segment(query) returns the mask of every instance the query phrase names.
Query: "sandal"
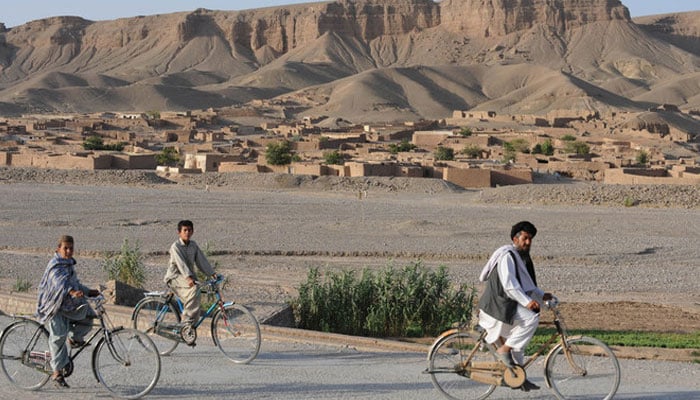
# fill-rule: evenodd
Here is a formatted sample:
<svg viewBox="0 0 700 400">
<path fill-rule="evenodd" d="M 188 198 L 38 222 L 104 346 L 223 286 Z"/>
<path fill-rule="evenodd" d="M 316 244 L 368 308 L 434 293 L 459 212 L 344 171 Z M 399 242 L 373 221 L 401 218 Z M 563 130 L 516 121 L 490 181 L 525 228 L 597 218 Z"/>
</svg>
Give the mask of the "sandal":
<svg viewBox="0 0 700 400">
<path fill-rule="evenodd" d="M 60 373 L 59 373 L 55 375 L 52 375 L 51 379 L 53 380 L 56 387 L 63 388 L 68 388 L 70 387 L 65 380 L 64 376 Z"/>
<path fill-rule="evenodd" d="M 496 356 L 497 359 L 504 364 L 509 368 L 514 368 L 515 364 L 510 352 L 506 353 L 503 353 L 495 352 Z"/>
</svg>

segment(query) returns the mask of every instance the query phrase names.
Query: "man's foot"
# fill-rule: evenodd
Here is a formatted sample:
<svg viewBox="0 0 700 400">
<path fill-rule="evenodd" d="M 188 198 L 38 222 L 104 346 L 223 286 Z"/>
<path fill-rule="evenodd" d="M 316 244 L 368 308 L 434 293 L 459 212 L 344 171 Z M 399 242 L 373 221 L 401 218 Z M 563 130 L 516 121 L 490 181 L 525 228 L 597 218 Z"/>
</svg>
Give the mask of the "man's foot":
<svg viewBox="0 0 700 400">
<path fill-rule="evenodd" d="M 526 379 L 522 385 L 520 387 L 521 390 L 527 392 L 528 392 L 531 390 L 539 390 L 540 388 L 539 386 L 530 381 Z"/>
<path fill-rule="evenodd" d="M 515 364 L 510 352 L 504 353 L 502 353 L 496 352 L 496 356 L 498 360 L 504 364 L 509 368 L 514 368 Z"/>
<path fill-rule="evenodd" d="M 65 380 L 64 376 L 59 372 L 54 372 L 51 377 L 51 378 L 54 382 L 55 386 L 61 388 L 68 388 L 70 387 Z"/>
<path fill-rule="evenodd" d="M 79 348 L 85 345 L 85 341 L 72 339 L 73 338 L 69 338 L 68 341 L 70 347 L 74 349 Z"/>
</svg>

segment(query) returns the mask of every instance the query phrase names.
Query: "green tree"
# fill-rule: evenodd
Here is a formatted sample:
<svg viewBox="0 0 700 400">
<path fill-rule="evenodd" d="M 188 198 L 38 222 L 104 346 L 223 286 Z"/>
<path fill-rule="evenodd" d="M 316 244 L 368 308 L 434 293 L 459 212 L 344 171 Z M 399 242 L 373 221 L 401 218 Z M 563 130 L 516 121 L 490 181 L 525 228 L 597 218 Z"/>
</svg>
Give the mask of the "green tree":
<svg viewBox="0 0 700 400">
<path fill-rule="evenodd" d="M 435 150 L 434 157 L 435 155 L 435 160 L 444 161 L 449 161 L 454 160 L 454 151 L 453 149 L 448 147 L 438 146 L 439 147 Z"/>
<path fill-rule="evenodd" d="M 160 153 L 156 154 L 155 159 L 157 165 L 166 166 L 176 166 L 180 160 L 179 155 L 177 151 L 174 147 L 167 147 L 162 149 Z"/>
<path fill-rule="evenodd" d="M 565 152 L 568 153 L 573 153 L 579 155 L 586 155 L 590 153 L 590 147 L 585 143 L 577 141 L 571 141 L 573 142 L 568 142 L 565 147 Z"/>
<path fill-rule="evenodd" d="M 458 133 L 458 134 L 463 137 L 467 137 L 471 136 L 473 132 L 472 132 L 471 128 L 467 127 L 462 127 Z"/>
<path fill-rule="evenodd" d="M 550 156 L 554 154 L 554 147 L 552 142 L 551 139 L 546 139 L 542 144 L 541 149 L 542 147 L 542 154 L 544 154 Z"/>
<path fill-rule="evenodd" d="M 288 141 L 283 141 L 277 142 L 268 143 L 266 150 L 266 160 L 268 164 L 273 165 L 286 165 L 291 163 L 292 159 L 291 146 Z"/>
<path fill-rule="evenodd" d="M 83 144 L 83 148 L 86 150 L 102 150 L 104 146 L 104 143 L 102 137 L 98 135 L 91 135 L 84 140 Z"/>
<path fill-rule="evenodd" d="M 396 154 L 400 152 L 406 152 L 414 150 L 417 146 L 412 143 L 410 143 L 407 139 L 403 139 L 399 144 L 389 144 L 389 149 L 391 154 Z"/>
<path fill-rule="evenodd" d="M 125 145 L 124 143 L 118 143 L 109 145 L 105 145 L 102 138 L 98 135 L 92 135 L 84 140 L 83 145 L 84 150 L 109 150 L 122 151 Z"/>
<path fill-rule="evenodd" d="M 646 165 L 649 161 L 649 153 L 644 150 L 640 150 L 637 154 L 636 157 L 636 161 L 638 165 Z"/>
<path fill-rule="evenodd" d="M 462 153 L 470 158 L 479 158 L 483 150 L 479 147 L 475 145 L 468 145 L 463 148 Z"/>
<path fill-rule="evenodd" d="M 324 153 L 323 156 L 326 163 L 330 165 L 343 165 L 344 163 L 344 157 L 339 151 L 335 150 L 333 151 Z"/>
<path fill-rule="evenodd" d="M 503 162 L 506 163 L 513 161 L 515 161 L 517 152 L 515 148 L 511 142 L 504 142 L 503 145 Z"/>
</svg>

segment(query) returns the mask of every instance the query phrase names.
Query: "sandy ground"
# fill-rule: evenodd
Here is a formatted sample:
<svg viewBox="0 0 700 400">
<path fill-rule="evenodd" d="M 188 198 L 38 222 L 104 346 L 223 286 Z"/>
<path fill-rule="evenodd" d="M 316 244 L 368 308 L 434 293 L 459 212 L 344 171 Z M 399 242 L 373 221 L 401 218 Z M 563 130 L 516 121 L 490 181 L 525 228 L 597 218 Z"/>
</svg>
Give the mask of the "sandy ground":
<svg viewBox="0 0 700 400">
<path fill-rule="evenodd" d="M 481 191 L 374 190 L 371 185 L 363 190 L 305 190 L 293 188 L 164 185 L 147 187 L 123 185 L 110 186 L 4 182 L 0 187 L 3 212 L 0 221 L 4 233 L 0 251 L 1 290 L 10 290 L 19 278 L 37 283 L 61 233 L 74 235 L 77 241 L 79 270 L 84 282 L 95 285 L 107 279 L 100 266 L 105 252 L 118 250 L 125 239 L 138 245 L 145 256 L 148 289 L 161 289 L 167 249 L 176 237 L 176 222 L 184 217 L 195 221 L 195 238 L 202 246 L 207 242 L 216 255 L 212 258 L 231 281 L 229 296 L 256 309 L 260 317 L 290 300 L 311 266 L 323 269 L 400 267 L 419 260 L 428 267 L 447 266 L 455 282 L 475 284 L 480 270 L 490 252 L 507 241 L 511 224 L 528 218 L 540 229 L 532 249 L 541 287 L 561 297 L 568 327 L 688 332 L 700 329 L 699 258 L 700 209 L 546 205 L 493 202 L 499 196 L 487 196 Z"/>
</svg>

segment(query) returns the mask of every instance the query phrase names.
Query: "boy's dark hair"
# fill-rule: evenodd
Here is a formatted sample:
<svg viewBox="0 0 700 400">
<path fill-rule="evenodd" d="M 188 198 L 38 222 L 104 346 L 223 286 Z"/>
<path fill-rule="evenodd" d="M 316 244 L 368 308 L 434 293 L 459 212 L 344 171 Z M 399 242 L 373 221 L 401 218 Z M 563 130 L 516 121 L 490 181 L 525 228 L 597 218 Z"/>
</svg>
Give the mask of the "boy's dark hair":
<svg viewBox="0 0 700 400">
<path fill-rule="evenodd" d="M 182 227 L 188 227 L 194 229 L 193 226 L 193 222 L 189 220 L 181 220 L 180 222 L 179 220 L 177 227 L 179 233 L 182 229 Z"/>
<path fill-rule="evenodd" d="M 58 244 L 57 248 L 58 246 L 60 248 L 63 243 L 75 244 L 74 243 L 74 239 L 72 236 L 68 235 L 64 235 L 59 238 Z"/>
</svg>

